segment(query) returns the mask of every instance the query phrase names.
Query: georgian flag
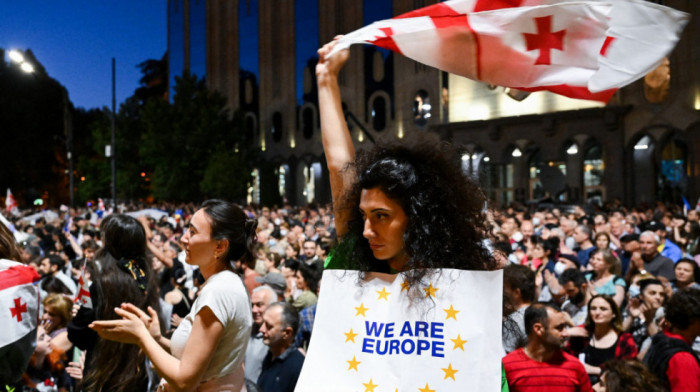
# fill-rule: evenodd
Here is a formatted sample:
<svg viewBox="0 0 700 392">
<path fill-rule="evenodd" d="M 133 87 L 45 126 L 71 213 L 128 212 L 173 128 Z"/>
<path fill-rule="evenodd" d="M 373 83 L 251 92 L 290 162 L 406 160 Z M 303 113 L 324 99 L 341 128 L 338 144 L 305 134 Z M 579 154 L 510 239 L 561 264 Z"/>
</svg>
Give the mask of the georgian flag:
<svg viewBox="0 0 700 392">
<path fill-rule="evenodd" d="M 86 277 L 86 268 L 87 260 L 84 260 L 83 265 L 81 269 L 78 284 L 78 292 L 74 301 L 75 303 L 79 303 L 81 307 L 84 307 L 92 310 L 93 306 L 89 289 L 88 281 Z"/>
<path fill-rule="evenodd" d="M 39 280 L 39 276 L 33 268 L 10 260 L 0 259 L 0 323 L 3 327 L 3 331 L 0 335 L 0 347 L 5 346 L 21 338 L 37 327 L 38 299 L 38 293 L 33 283 Z"/>
<path fill-rule="evenodd" d="M 0 333 L 0 380 L 12 380 L 16 381 L 25 369 L 30 357 L 33 352 L 36 339 L 35 331 L 37 327 L 39 303 L 38 292 L 34 285 L 40 278 L 36 271 L 31 267 L 10 260 L 0 259 L 0 326 L 2 326 L 2 333 Z"/>
<path fill-rule="evenodd" d="M 339 40 L 333 51 L 338 51 L 356 43 L 370 43 L 399 53 L 420 62 L 458 75 L 496 85 L 530 91 L 546 90 L 570 97 L 607 102 L 617 89 L 640 78 L 653 69 L 674 47 L 690 15 L 668 8 L 637 0 L 589 1 L 574 2 L 546 0 L 454 0 L 419 9 L 388 20 L 379 21 L 348 34 Z"/>
<path fill-rule="evenodd" d="M 14 210 L 18 207 L 10 188 L 7 188 L 7 191 L 5 203 L 6 211 L 12 211 Z"/>
</svg>

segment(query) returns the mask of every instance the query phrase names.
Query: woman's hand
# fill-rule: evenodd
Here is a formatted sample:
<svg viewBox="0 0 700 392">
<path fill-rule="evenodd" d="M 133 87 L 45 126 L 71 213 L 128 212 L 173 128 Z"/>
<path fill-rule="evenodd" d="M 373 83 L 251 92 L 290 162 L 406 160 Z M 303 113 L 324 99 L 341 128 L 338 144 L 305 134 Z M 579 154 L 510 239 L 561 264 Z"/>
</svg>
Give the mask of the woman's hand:
<svg viewBox="0 0 700 392">
<path fill-rule="evenodd" d="M 44 329 L 47 334 L 49 334 L 53 332 L 55 328 L 55 326 L 54 322 L 48 319 L 44 319 L 43 321 L 42 319 L 41 325 Z"/>
<path fill-rule="evenodd" d="M 331 52 L 342 35 L 335 36 L 334 40 L 326 44 L 321 48 L 317 52 L 319 56 L 319 61 L 316 66 L 316 70 L 317 82 L 319 85 L 323 85 L 333 80 L 337 80 L 338 74 L 349 57 L 349 50 L 347 49 L 342 50 L 329 58 L 325 57 Z"/>
<path fill-rule="evenodd" d="M 141 320 L 148 330 L 151 336 L 158 342 L 161 337 L 161 329 L 157 312 L 153 308 L 149 306 L 147 309 L 149 314 L 148 315 L 143 311 L 141 309 L 130 303 L 125 303 L 121 305 L 121 309 L 125 310 L 136 315 Z"/>
<path fill-rule="evenodd" d="M 88 326 L 97 332 L 99 336 L 105 339 L 124 343 L 137 344 L 151 334 L 145 324 L 138 315 L 129 311 L 119 308 L 114 309 L 116 314 L 123 318 L 120 320 L 101 320 L 95 321 Z"/>
<path fill-rule="evenodd" d="M 628 307 L 628 311 L 631 317 L 637 318 L 644 313 L 647 309 L 646 305 L 641 302 L 638 298 L 632 298 L 629 300 Z"/>
<path fill-rule="evenodd" d="M 81 380 L 83 376 L 83 372 L 86 353 L 84 350 L 81 354 L 79 362 L 69 362 L 68 366 L 65 369 L 70 377 L 77 380 Z"/>
<path fill-rule="evenodd" d="M 175 314 L 172 314 L 171 319 L 171 328 L 175 328 L 178 327 L 182 320 L 182 319 L 179 315 Z"/>
</svg>

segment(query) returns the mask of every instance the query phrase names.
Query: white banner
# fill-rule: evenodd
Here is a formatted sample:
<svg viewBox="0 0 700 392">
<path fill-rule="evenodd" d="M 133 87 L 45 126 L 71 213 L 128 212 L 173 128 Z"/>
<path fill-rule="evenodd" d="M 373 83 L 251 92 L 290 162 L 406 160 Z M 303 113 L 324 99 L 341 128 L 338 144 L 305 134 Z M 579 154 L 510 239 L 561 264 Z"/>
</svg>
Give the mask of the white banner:
<svg viewBox="0 0 700 392">
<path fill-rule="evenodd" d="M 395 275 L 372 273 L 363 285 L 357 285 L 358 271 L 328 270 L 324 272 L 311 342 L 297 386 L 295 391 L 358 391 L 362 392 L 405 391 L 439 392 L 456 391 L 501 391 L 501 359 L 503 354 L 501 339 L 502 291 L 502 271 L 467 271 L 444 269 L 429 275 L 419 287 L 411 289 L 414 295 L 410 295 L 402 274 Z"/>
</svg>

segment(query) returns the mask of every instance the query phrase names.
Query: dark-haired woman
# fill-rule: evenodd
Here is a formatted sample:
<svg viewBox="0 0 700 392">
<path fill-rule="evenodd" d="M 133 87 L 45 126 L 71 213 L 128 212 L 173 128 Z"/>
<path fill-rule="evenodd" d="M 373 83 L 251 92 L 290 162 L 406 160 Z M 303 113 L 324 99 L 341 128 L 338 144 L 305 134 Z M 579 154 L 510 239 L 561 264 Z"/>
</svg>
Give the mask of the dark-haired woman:
<svg viewBox="0 0 700 392">
<path fill-rule="evenodd" d="M 181 239 L 186 253 L 186 263 L 199 267 L 205 282 L 189 313 L 182 321 L 169 340 L 161 336 L 156 313 L 148 308 L 149 315 L 131 304 L 126 304 L 115 310 L 122 320 L 94 322 L 93 327 L 103 337 L 132 344 L 146 353 L 158 372 L 166 382 L 162 390 L 240 391 L 244 382 L 243 361 L 252 323 L 250 303 L 242 279 L 232 271 L 232 263 L 239 260 L 252 267 L 255 260 L 252 250 L 255 239 L 256 221 L 249 219 L 241 209 L 227 202 L 209 199 L 192 217 L 188 229 Z"/>
<path fill-rule="evenodd" d="M 100 339 L 95 332 L 88 328 L 89 324 L 95 320 L 113 320 L 119 317 L 113 310 L 126 301 L 143 310 L 152 307 L 158 309 L 158 292 L 155 279 L 152 279 L 151 266 L 146 259 L 146 236 L 142 225 L 135 218 L 124 215 L 110 215 L 103 220 L 100 226 L 104 246 L 97 252 L 96 257 L 102 267 L 102 271 L 89 288 L 94 309 L 82 307 L 68 326 L 68 338 L 77 347 L 87 352 L 82 388 L 86 391 L 142 391 L 148 387 L 149 380 L 144 353 L 136 346 Z"/>
<path fill-rule="evenodd" d="M 698 272 L 699 267 L 698 266 L 693 259 L 683 258 L 677 262 L 674 269 L 675 279 L 670 282 L 673 293 L 674 292 L 681 289 L 691 288 L 700 289 L 700 284 L 698 284 L 698 278 L 700 275 Z"/>
<path fill-rule="evenodd" d="M 484 212 L 485 196 L 476 183 L 463 174 L 459 159 L 461 155 L 455 148 L 424 133 L 410 135 L 398 142 L 378 142 L 374 148 L 355 154 L 354 145 L 343 114 L 338 77 L 340 70 L 349 57 L 347 49 L 326 58 L 335 45 L 335 40 L 318 50 L 319 61 L 316 67 L 323 144 L 328 166 L 335 214 L 337 235 L 341 240 L 330 260 L 329 267 L 359 270 L 361 274 L 368 271 L 385 272 L 401 272 L 412 289 L 419 290 L 417 283 L 434 268 L 452 268 L 472 270 L 497 269 L 496 263 L 482 243 L 483 236 L 488 231 Z"/>
<path fill-rule="evenodd" d="M 571 342 L 574 349 L 573 354 L 579 357 L 589 375 L 592 384 L 596 383 L 601 373 L 602 365 L 612 359 L 634 359 L 638 353 L 638 349 L 630 333 L 623 333 L 621 312 L 615 301 L 608 295 L 599 294 L 591 298 L 588 303 L 588 312 L 585 327 L 588 337 L 581 339 L 572 338 Z M 576 348 L 575 344 L 577 340 L 582 344 Z"/>
<path fill-rule="evenodd" d="M 318 299 L 317 295 L 318 291 L 318 286 L 322 272 L 318 270 L 317 264 L 308 265 L 303 262 L 300 263 L 298 271 L 296 273 L 296 288 L 302 290 L 302 293 L 295 299 L 289 301 L 298 312 L 317 303 Z"/>
</svg>

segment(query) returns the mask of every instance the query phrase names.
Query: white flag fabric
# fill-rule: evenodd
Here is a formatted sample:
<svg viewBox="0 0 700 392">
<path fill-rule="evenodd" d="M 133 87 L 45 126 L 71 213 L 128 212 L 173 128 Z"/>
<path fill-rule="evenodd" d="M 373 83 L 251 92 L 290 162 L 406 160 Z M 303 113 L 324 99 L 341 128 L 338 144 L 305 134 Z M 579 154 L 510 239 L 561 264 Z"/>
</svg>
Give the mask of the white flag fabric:
<svg viewBox="0 0 700 392">
<path fill-rule="evenodd" d="M 419 9 L 392 19 L 377 22 L 348 34 L 339 40 L 336 51 L 357 43 L 370 43 L 402 54 L 415 60 L 458 75 L 496 85 L 528 91 L 546 90 L 570 97 L 607 102 L 617 89 L 642 77 L 657 66 L 676 44 L 690 15 L 669 8 L 636 0 L 586 1 L 536 0 L 454 0 Z"/>
<path fill-rule="evenodd" d="M 324 391 L 423 391 L 501 391 L 501 357 L 502 271 L 467 271 L 444 269 L 433 272 L 418 290 L 420 296 L 411 300 L 402 274 L 396 275 L 371 273 L 363 285 L 357 285 L 358 271 L 328 270 L 324 272 L 310 345 L 296 389 L 303 392 Z"/>
<path fill-rule="evenodd" d="M 16 209 L 17 209 L 17 204 L 11 191 L 10 188 L 7 188 L 6 198 L 5 201 L 6 211 L 12 211 Z"/>
<path fill-rule="evenodd" d="M 78 284 L 78 291 L 74 300 L 75 303 L 79 303 L 81 307 L 84 307 L 88 309 L 92 309 L 93 305 L 89 289 L 89 285 L 86 276 L 86 270 L 87 260 L 84 260 L 83 264 L 81 268 L 80 273 Z"/>
<path fill-rule="evenodd" d="M 36 328 L 38 311 L 38 292 L 33 283 L 40 278 L 33 268 L 19 263 L 7 260 L 0 260 L 0 324 L 2 328 L 0 335 L 0 347 L 6 346 L 21 339 Z"/>
</svg>

